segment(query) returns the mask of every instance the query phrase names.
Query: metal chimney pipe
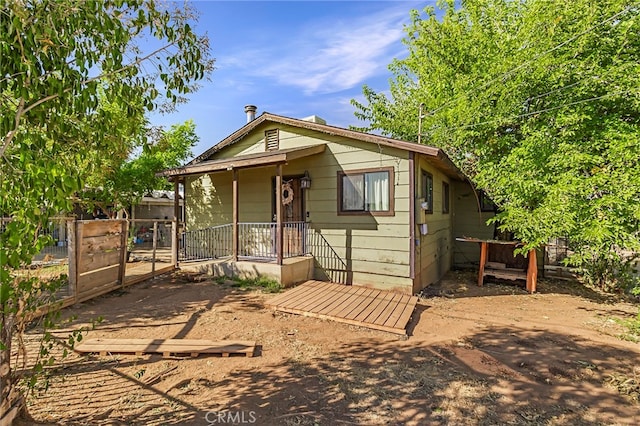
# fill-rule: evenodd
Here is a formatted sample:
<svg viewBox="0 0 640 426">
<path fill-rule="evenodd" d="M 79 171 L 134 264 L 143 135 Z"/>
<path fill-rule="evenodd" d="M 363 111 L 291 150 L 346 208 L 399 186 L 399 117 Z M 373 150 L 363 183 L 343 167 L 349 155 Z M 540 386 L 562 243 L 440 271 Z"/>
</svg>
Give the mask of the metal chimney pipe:
<svg viewBox="0 0 640 426">
<path fill-rule="evenodd" d="M 257 107 L 254 105 L 246 105 L 244 108 L 247 118 L 247 123 L 248 123 L 254 120 L 256 115 Z"/>
</svg>

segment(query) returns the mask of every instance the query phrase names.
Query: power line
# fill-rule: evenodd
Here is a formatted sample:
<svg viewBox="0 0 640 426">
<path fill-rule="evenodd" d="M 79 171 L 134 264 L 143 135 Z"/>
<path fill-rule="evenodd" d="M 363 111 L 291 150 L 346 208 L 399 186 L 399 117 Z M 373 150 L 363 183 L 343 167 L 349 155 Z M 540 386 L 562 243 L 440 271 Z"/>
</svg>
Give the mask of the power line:
<svg viewBox="0 0 640 426">
<path fill-rule="evenodd" d="M 596 97 L 575 101 L 570 103 L 526 113 L 505 118 L 505 120 L 513 120 L 547 112 L 567 107 L 592 101 L 628 92 L 625 90 L 621 91 L 610 93 Z M 429 133 L 432 133 L 437 130 L 457 130 L 470 128 L 503 120 L 499 118 L 476 123 L 451 127 L 442 127 L 434 129 Z"/>
<path fill-rule="evenodd" d="M 454 98 L 448 101 L 444 104 L 430 112 L 429 115 L 433 115 L 446 107 L 452 103 L 457 101 L 463 97 L 482 89 L 483 89 L 496 82 L 510 75 L 536 61 L 540 58 L 570 43 L 583 35 L 588 33 L 610 21 L 615 20 L 615 19 L 631 10 L 635 6 L 631 5 L 607 19 L 598 23 L 591 27 L 575 35 L 550 49 L 535 56 L 531 59 L 523 63 L 495 78 L 479 86 L 474 87 L 468 92 L 461 94 Z"/>
<path fill-rule="evenodd" d="M 597 77 L 595 76 L 589 76 L 571 84 L 552 90 L 549 91 L 542 94 L 531 97 L 526 99 L 526 102 L 530 102 L 544 97 L 557 92 L 573 87 L 581 83 L 585 80 Z"/>
</svg>

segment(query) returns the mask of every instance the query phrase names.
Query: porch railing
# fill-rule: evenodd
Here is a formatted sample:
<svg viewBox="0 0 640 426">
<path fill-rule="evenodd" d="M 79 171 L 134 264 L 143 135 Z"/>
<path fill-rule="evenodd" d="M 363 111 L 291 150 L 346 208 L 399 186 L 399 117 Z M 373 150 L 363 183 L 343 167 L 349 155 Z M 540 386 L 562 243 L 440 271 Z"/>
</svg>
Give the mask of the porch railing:
<svg viewBox="0 0 640 426">
<path fill-rule="evenodd" d="M 183 232 L 180 244 L 180 260 L 200 260 L 224 258 L 233 256 L 233 229 L 231 224 L 226 224 L 213 227 Z M 264 260 L 277 259 L 276 246 L 276 224 L 269 222 L 243 222 L 238 224 L 238 258 Z M 284 222 L 283 227 L 283 257 L 286 258 L 304 255 L 309 253 L 307 246 L 307 222 Z"/>
<path fill-rule="evenodd" d="M 190 260 L 199 260 L 214 259 L 232 256 L 232 228 L 231 224 L 227 224 L 201 229 L 183 232 L 181 236 L 180 243 L 179 257 L 181 261 Z"/>
<path fill-rule="evenodd" d="M 314 257 L 317 273 L 321 274 L 322 278 L 336 283 L 351 284 L 351 280 L 349 272 L 349 268 L 347 264 L 327 240 L 319 231 L 309 228 L 307 234 L 307 240 L 306 245 L 310 254 Z"/>
</svg>

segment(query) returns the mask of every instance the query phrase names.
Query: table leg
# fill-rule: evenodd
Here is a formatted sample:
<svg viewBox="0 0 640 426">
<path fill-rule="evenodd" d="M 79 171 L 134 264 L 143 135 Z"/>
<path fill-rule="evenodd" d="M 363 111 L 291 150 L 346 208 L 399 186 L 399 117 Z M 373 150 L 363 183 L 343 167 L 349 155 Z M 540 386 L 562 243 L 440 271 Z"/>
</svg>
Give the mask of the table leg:
<svg viewBox="0 0 640 426">
<path fill-rule="evenodd" d="M 533 293 L 536 291 L 537 279 L 537 258 L 535 249 L 529 250 L 528 257 L 527 280 L 526 288 L 529 293 Z"/>
<path fill-rule="evenodd" d="M 481 242 L 480 265 L 479 264 L 478 286 L 482 286 L 483 284 L 484 273 L 485 265 L 487 260 L 488 244 L 487 242 Z"/>
</svg>

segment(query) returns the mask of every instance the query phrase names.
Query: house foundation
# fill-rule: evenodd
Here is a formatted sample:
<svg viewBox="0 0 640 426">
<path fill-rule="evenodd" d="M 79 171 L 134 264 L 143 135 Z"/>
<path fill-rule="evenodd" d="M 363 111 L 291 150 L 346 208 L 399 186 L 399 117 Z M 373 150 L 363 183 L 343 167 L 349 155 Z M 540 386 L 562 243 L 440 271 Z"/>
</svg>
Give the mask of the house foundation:
<svg viewBox="0 0 640 426">
<path fill-rule="evenodd" d="M 254 279 L 260 277 L 265 277 L 273 279 L 281 283 L 283 287 L 287 288 L 299 283 L 312 279 L 314 274 L 314 258 L 311 256 L 300 256 L 284 259 L 282 265 L 278 265 L 276 261 L 261 261 L 221 259 L 206 261 L 188 262 L 180 263 L 180 269 L 182 270 L 200 273 L 217 277 L 227 277 L 245 279 Z"/>
</svg>

